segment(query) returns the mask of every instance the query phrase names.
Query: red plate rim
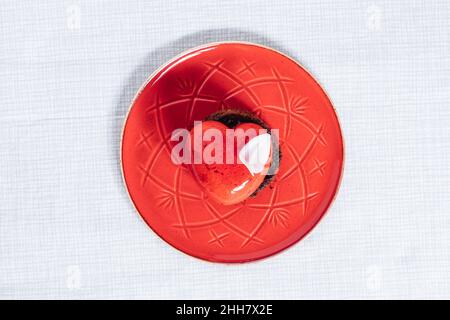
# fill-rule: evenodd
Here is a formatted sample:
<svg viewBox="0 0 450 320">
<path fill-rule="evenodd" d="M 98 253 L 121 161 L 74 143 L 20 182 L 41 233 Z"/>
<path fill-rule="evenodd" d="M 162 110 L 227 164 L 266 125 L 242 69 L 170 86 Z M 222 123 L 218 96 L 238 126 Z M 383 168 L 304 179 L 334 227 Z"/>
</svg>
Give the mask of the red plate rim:
<svg viewBox="0 0 450 320">
<path fill-rule="evenodd" d="M 311 72 L 295 59 L 281 51 L 264 45 L 246 41 L 218 41 L 211 42 L 187 49 L 170 59 L 155 70 L 150 74 L 137 91 L 132 100 L 129 106 L 126 114 L 124 118 L 120 138 L 120 167 L 122 179 L 128 197 L 138 215 L 151 230 L 163 241 L 172 247 L 190 257 L 203 261 L 222 264 L 235 264 L 259 261 L 276 255 L 289 249 L 309 235 L 314 228 L 318 225 L 329 211 L 335 201 L 342 184 L 346 159 L 345 144 L 341 122 L 331 99 L 322 85 L 311 73 Z M 150 82 L 163 70 L 181 58 L 190 54 L 196 51 L 215 46 L 223 45 L 224 44 L 239 44 L 257 47 L 275 52 L 293 62 L 300 68 L 307 73 L 312 80 L 316 83 L 330 103 L 335 118 L 339 127 L 339 132 L 341 144 L 341 154 L 342 156 L 339 177 L 335 188 L 333 192 L 333 196 L 327 204 L 321 215 L 318 218 L 307 230 L 304 234 L 286 246 L 270 253 L 253 258 L 237 260 L 224 261 L 213 259 L 203 256 L 194 254 L 183 249 L 170 242 L 149 223 L 142 215 L 138 209 L 131 195 L 126 181 L 123 164 L 123 143 L 126 125 L 128 121 L 130 113 L 136 101 Z"/>
</svg>

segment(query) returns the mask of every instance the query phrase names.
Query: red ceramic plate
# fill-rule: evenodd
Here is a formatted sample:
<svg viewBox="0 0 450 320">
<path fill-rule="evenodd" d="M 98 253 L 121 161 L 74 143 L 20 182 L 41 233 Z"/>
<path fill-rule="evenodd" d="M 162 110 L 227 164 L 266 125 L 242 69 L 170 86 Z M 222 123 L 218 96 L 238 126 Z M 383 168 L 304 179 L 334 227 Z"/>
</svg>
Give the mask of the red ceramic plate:
<svg viewBox="0 0 450 320">
<path fill-rule="evenodd" d="M 192 256 L 215 262 L 244 262 L 264 258 L 283 250 L 300 240 L 314 227 L 325 213 L 337 192 L 343 168 L 343 143 L 340 127 L 332 105 L 322 88 L 304 68 L 286 55 L 266 47 L 248 43 L 213 43 L 184 53 L 168 63 L 151 75 L 132 103 L 123 131 L 121 155 L 124 179 L 132 202 L 147 224 L 163 239 L 176 248 Z M 272 182 L 254 197 L 236 205 L 225 206 L 210 198 L 198 184 L 188 169 L 172 162 L 170 137 L 175 128 L 192 128 L 194 120 L 202 120 L 215 111 L 229 108 L 247 110 L 254 113 L 271 127 L 279 129 L 281 157 L 279 170 Z"/>
</svg>

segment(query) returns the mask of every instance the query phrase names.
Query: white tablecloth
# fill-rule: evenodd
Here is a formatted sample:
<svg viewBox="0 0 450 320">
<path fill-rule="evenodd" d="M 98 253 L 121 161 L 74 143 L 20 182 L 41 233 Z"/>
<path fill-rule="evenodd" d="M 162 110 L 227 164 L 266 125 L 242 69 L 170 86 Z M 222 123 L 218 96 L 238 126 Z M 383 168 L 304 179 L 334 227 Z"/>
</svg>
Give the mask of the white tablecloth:
<svg viewBox="0 0 450 320">
<path fill-rule="evenodd" d="M 450 2 L 446 1 L 265 1 L 5 1 L 0 7 L 0 298 L 275 298 L 450 298 Z M 118 154 L 121 127 L 128 106 L 134 94 L 148 75 L 162 63 L 186 49 L 209 41 L 244 40 L 272 46 L 295 57 L 313 73 L 331 97 L 341 121 L 346 145 L 346 162 L 344 178 L 338 197 L 326 217 L 306 239 L 283 253 L 262 261 L 240 265 L 213 264 L 192 258 L 170 247 L 149 229 L 134 210 L 127 197 L 120 175 Z"/>
</svg>

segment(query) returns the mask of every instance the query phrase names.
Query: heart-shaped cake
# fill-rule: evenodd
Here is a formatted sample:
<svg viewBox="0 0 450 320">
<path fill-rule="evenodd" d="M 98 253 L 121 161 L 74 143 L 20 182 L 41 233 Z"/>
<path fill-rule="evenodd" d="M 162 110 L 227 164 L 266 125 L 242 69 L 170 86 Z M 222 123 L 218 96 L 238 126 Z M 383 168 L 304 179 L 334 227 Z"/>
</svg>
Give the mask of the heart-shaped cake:
<svg viewBox="0 0 450 320">
<path fill-rule="evenodd" d="M 261 121 L 252 115 L 238 111 L 227 110 L 229 111 L 214 114 L 201 122 L 196 122 L 190 133 L 191 167 L 193 173 L 199 183 L 209 195 L 217 201 L 225 205 L 236 204 L 255 194 L 258 190 L 266 185 L 264 181 L 269 178 L 268 174 L 271 166 L 275 148 L 270 129 Z"/>
</svg>

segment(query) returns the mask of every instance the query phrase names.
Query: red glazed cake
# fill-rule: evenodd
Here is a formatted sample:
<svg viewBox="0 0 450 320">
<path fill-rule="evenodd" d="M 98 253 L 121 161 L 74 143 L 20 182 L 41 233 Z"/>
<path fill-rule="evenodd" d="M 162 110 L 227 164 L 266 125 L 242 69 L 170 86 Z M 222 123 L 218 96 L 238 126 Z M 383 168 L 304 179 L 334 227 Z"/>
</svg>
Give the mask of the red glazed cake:
<svg viewBox="0 0 450 320">
<path fill-rule="evenodd" d="M 212 129 L 220 133 L 218 141 L 202 141 L 202 147 L 200 151 L 204 152 L 209 148 L 223 153 L 216 162 L 205 159 L 199 163 L 193 163 L 191 167 L 193 173 L 200 185 L 214 198 L 219 202 L 225 205 L 235 204 L 255 195 L 271 181 L 279 164 L 278 140 L 266 123 L 251 113 L 239 110 L 228 109 L 214 113 L 208 117 L 202 122 L 191 130 L 191 138 L 197 129 L 204 133 Z"/>
</svg>

